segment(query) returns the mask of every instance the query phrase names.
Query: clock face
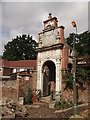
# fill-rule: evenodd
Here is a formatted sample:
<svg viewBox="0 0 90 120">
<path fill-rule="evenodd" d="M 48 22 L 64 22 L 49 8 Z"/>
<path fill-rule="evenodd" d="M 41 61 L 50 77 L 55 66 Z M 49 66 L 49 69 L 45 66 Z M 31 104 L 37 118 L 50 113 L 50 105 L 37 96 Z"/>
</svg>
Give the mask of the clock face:
<svg viewBox="0 0 90 120">
<path fill-rule="evenodd" d="M 45 24 L 45 28 L 48 26 L 54 26 L 54 23 L 52 21 L 48 21 L 46 25 Z"/>
</svg>

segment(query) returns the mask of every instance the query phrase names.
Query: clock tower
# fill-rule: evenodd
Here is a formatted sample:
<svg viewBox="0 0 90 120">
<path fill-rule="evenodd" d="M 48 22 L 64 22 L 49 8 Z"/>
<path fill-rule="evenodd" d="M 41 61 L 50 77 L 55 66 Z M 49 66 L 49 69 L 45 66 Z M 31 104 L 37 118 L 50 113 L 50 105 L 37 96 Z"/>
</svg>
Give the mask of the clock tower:
<svg viewBox="0 0 90 120">
<path fill-rule="evenodd" d="M 64 44 L 64 27 L 62 26 L 58 26 L 58 22 L 56 17 L 52 17 L 52 15 L 53 14 L 49 13 L 48 19 L 43 22 L 44 24 L 44 30 L 41 30 L 43 31 L 39 33 L 39 46 L 37 50 L 38 53 L 37 58 L 37 89 L 40 89 L 43 97 L 44 96 L 50 95 L 51 92 L 55 93 L 56 96 L 59 96 L 60 91 L 61 93 L 62 81 L 62 71 L 61 73 L 62 67 L 62 51 Z"/>
</svg>

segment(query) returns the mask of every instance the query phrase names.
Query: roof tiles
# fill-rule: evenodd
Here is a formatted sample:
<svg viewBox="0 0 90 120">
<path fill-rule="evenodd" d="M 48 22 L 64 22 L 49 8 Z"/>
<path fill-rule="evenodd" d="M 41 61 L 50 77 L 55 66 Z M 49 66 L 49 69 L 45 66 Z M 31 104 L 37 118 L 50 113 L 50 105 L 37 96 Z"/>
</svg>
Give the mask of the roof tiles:
<svg viewBox="0 0 90 120">
<path fill-rule="evenodd" d="M 12 61 L 2 60 L 4 59 L 0 60 L 0 66 L 14 68 L 30 68 L 35 67 L 36 69 L 36 60 L 26 60 Z"/>
</svg>

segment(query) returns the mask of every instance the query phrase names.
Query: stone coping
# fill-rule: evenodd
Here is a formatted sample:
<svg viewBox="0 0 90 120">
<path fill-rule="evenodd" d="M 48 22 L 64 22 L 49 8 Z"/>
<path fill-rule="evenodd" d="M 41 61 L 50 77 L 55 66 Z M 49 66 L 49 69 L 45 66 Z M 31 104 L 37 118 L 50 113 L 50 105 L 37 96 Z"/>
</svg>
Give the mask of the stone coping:
<svg viewBox="0 0 90 120">
<path fill-rule="evenodd" d="M 67 112 L 68 110 L 72 110 L 72 107 L 69 108 L 61 110 L 57 110 L 53 113 L 58 113 Z M 77 106 L 80 107 L 88 106 L 88 103 L 83 104 Z"/>
</svg>

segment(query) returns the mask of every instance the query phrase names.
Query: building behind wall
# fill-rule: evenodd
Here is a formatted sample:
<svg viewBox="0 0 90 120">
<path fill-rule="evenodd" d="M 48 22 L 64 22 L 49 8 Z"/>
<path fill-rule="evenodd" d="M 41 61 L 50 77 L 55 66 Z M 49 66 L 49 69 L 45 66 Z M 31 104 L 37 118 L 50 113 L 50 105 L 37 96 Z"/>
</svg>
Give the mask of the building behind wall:
<svg viewBox="0 0 90 120">
<path fill-rule="evenodd" d="M 5 101 L 9 100 L 9 99 L 17 101 L 19 98 L 20 97 L 25 97 L 27 92 L 28 88 L 31 88 L 34 92 L 36 89 L 36 84 L 37 80 L 36 78 L 37 74 L 35 73 L 37 73 L 36 68 L 36 60 L 28 60 L 12 61 L 2 60 L 4 59 L 0 60 L 0 69 L 1 67 L 0 76 L 0 81 L 2 81 L 2 99 L 4 104 L 5 102 Z"/>
</svg>

